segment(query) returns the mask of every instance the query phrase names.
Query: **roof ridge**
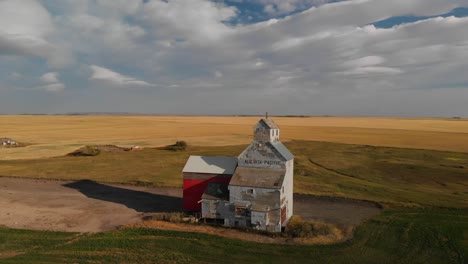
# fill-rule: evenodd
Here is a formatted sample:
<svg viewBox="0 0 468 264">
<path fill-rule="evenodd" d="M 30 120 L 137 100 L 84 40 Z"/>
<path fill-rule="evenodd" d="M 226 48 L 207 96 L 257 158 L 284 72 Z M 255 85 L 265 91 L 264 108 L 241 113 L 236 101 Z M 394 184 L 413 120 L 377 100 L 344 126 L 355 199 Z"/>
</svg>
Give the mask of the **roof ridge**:
<svg viewBox="0 0 468 264">
<path fill-rule="evenodd" d="M 266 144 L 271 144 L 272 147 L 287 161 L 293 158 L 294 158 L 294 156 L 281 141 L 277 141 L 273 142 L 266 142 Z"/>
<path fill-rule="evenodd" d="M 259 122 L 262 122 L 271 129 L 279 129 L 278 125 L 271 119 L 267 118 L 261 118 Z"/>
</svg>

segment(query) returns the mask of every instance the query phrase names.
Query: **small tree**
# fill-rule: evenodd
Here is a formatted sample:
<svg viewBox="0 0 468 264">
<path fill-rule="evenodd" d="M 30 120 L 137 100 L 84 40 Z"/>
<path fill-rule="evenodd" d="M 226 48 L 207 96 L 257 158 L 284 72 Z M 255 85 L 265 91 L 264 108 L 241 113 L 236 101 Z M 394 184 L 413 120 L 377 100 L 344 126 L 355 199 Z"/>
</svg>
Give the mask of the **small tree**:
<svg viewBox="0 0 468 264">
<path fill-rule="evenodd" d="M 175 144 L 166 146 L 164 149 L 168 150 L 177 151 L 185 151 L 187 147 L 187 143 L 184 141 L 176 141 L 176 143 Z"/>
<path fill-rule="evenodd" d="M 183 150 L 185 150 L 187 146 L 187 143 L 184 141 L 176 141 L 176 144 L 175 145 L 181 148 L 183 148 Z"/>
</svg>

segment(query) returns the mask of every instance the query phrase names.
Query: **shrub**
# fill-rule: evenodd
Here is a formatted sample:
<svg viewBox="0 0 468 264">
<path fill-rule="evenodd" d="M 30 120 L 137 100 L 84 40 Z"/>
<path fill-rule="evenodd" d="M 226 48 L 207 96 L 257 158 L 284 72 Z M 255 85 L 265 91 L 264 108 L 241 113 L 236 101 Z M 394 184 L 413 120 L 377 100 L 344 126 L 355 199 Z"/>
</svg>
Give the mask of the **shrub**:
<svg viewBox="0 0 468 264">
<path fill-rule="evenodd" d="M 92 145 L 88 145 L 86 146 L 81 148 L 67 155 L 74 156 L 96 156 L 100 154 L 100 149 L 96 146 Z"/>
<path fill-rule="evenodd" d="M 181 212 L 164 212 L 160 213 L 156 213 L 151 215 L 152 216 L 147 216 L 145 220 L 153 220 L 169 222 L 176 223 L 191 222 L 191 217 Z"/>
<path fill-rule="evenodd" d="M 185 151 L 187 147 L 187 143 L 184 141 L 176 141 L 176 143 L 172 145 L 169 145 L 163 148 L 166 150 L 179 151 Z"/>
<path fill-rule="evenodd" d="M 329 235 L 333 233 L 332 231 L 333 227 L 329 224 L 318 222 L 305 222 L 300 216 L 294 215 L 290 220 L 286 227 L 286 233 L 290 236 L 294 238 L 298 237 L 301 238 L 311 237 L 318 236 L 325 236 Z"/>
</svg>

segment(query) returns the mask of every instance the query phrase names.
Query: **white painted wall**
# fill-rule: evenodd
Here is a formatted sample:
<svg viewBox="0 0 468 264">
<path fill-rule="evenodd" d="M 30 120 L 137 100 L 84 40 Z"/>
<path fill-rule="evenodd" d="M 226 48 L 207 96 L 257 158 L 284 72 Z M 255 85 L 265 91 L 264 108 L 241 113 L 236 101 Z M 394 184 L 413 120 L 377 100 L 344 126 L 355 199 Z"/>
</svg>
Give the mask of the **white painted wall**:
<svg viewBox="0 0 468 264">
<path fill-rule="evenodd" d="M 270 148 L 266 146 L 264 142 L 254 141 L 238 156 L 238 166 L 243 167 L 265 168 L 274 169 L 285 169 L 285 160 L 279 159 L 276 155 Z M 254 163 L 250 162 L 252 161 L 257 161 Z M 270 162 L 274 160 L 274 163 Z"/>
<path fill-rule="evenodd" d="M 294 163 L 294 159 L 292 159 L 286 162 L 286 174 L 283 183 L 284 188 L 284 192 L 281 193 L 281 199 L 285 198 L 285 202 L 287 202 L 287 217 L 288 221 L 289 219 L 293 214 L 293 186 L 294 184 L 293 179 Z"/>
<path fill-rule="evenodd" d="M 230 193 L 230 197 L 229 199 L 230 203 L 236 202 L 237 201 L 241 201 L 248 202 L 255 199 L 256 196 L 260 195 L 277 191 L 277 189 L 261 188 L 255 187 L 241 186 L 237 186 L 229 185 L 228 188 Z M 252 190 L 253 188 L 254 192 L 251 199 L 243 199 L 242 191 L 243 192 L 247 192 L 247 190 Z M 279 202 L 280 196 L 280 192 L 276 192 L 276 198 Z"/>
<path fill-rule="evenodd" d="M 260 230 L 265 230 L 268 223 L 267 215 L 266 212 L 251 211 L 251 222 L 253 227 L 255 227 Z M 259 224 L 258 225 L 258 226 L 255 225 Z"/>
</svg>

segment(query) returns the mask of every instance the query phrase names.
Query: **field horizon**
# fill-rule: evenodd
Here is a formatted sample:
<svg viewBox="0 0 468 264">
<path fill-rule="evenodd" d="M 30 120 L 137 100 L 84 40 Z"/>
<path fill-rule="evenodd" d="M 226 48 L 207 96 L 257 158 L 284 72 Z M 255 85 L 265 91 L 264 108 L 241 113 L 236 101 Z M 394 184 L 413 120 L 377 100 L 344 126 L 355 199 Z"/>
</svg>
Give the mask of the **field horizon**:
<svg viewBox="0 0 468 264">
<path fill-rule="evenodd" d="M 247 144 L 251 141 L 252 127 L 262 116 L 173 116 L 89 115 L 0 115 L 0 137 L 7 137 L 30 145 L 20 148 L 0 149 L 0 160 L 30 159 L 62 156 L 75 150 L 83 145 L 110 144 L 128 147 L 136 145 L 147 147 L 157 147 L 171 144 L 178 140 L 187 141 L 190 145 L 203 146 L 223 146 Z M 371 117 L 291 117 L 271 116 L 281 129 L 281 140 L 286 142 L 292 140 L 305 140 L 404 148 L 425 149 L 461 152 L 468 152 L 468 119 L 438 118 Z"/>
</svg>

